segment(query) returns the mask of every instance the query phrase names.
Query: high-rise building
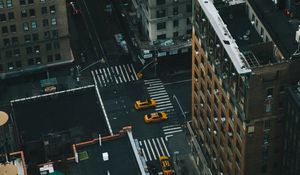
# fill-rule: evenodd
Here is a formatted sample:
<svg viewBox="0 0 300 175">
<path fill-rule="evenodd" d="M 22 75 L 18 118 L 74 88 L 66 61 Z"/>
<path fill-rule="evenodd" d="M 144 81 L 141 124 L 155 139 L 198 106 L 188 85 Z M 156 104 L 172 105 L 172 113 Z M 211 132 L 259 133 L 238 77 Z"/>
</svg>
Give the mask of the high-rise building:
<svg viewBox="0 0 300 175">
<path fill-rule="evenodd" d="M 66 3 L 64 0 L 0 0 L 0 37 L 1 35 L 0 44 L 0 76 L 2 79 L 12 76 L 17 76 L 29 72 L 41 70 L 48 67 L 73 62 L 73 57 L 71 51 L 70 46 L 67 16 Z"/>
<path fill-rule="evenodd" d="M 299 60 L 300 55 L 295 40 L 295 33 L 298 27 L 295 23 L 291 23 L 281 10 L 280 12 L 271 0 L 249 0 L 244 3 L 227 6 L 217 9 L 211 0 L 194 0 L 193 7 L 192 69 L 192 128 L 195 136 L 192 140 L 192 149 L 199 167 L 203 174 L 223 175 L 256 175 L 260 174 L 273 175 L 280 175 L 284 124 L 284 110 L 286 103 L 286 87 L 296 82 L 299 77 Z"/>
<path fill-rule="evenodd" d="M 295 86 L 288 88 L 288 94 L 287 110 L 287 114 L 286 125 L 284 135 L 285 141 L 284 139 L 283 158 L 283 162 L 282 175 L 298 175 L 300 171 L 300 85 L 296 86 Z"/>
</svg>

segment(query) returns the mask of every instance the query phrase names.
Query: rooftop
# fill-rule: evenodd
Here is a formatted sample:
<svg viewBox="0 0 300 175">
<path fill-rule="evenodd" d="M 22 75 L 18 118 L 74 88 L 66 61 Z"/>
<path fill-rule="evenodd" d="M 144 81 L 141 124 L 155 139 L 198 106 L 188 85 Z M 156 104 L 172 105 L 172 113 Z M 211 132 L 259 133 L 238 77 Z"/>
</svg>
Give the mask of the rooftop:
<svg viewBox="0 0 300 175">
<path fill-rule="evenodd" d="M 271 36 L 274 42 L 279 47 L 283 54 L 286 59 L 291 57 L 295 52 L 297 49 L 297 44 L 295 40 L 295 33 L 297 29 L 298 31 L 298 26 L 300 22 L 299 20 L 292 19 L 284 15 L 283 11 L 278 10 L 278 9 L 274 4 L 272 0 L 248 0 L 249 3 L 252 7 L 264 25 Z M 300 55 L 297 56 L 300 57 Z"/>
<path fill-rule="evenodd" d="M 300 108 L 300 85 L 295 86 L 289 87 L 289 90 L 288 88 L 289 93 L 294 101 L 298 108 L 299 110 Z"/>
</svg>

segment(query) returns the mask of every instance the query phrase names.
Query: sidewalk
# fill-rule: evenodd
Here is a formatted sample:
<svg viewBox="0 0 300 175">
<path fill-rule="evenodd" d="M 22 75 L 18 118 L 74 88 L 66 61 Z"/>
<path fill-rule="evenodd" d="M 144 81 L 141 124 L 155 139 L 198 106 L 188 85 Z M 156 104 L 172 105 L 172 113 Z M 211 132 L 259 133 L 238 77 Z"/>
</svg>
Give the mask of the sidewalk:
<svg viewBox="0 0 300 175">
<path fill-rule="evenodd" d="M 170 149 L 170 153 L 173 159 L 174 168 L 176 173 L 176 175 L 201 175 L 198 169 L 195 161 L 191 153 L 190 146 L 187 141 L 187 138 L 184 131 L 183 133 L 176 134 L 173 136 L 169 138 L 168 144 Z"/>
</svg>

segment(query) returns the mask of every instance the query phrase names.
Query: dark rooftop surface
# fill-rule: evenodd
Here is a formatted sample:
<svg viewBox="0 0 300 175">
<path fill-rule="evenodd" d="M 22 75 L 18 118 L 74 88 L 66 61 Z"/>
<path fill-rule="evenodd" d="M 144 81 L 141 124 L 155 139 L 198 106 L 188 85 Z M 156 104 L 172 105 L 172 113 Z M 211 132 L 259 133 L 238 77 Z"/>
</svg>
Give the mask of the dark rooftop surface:
<svg viewBox="0 0 300 175">
<path fill-rule="evenodd" d="M 73 162 L 68 164 L 68 174 L 73 175 L 98 175 L 107 174 L 107 171 L 109 171 L 111 175 L 122 175 L 120 174 L 136 175 L 141 174 L 133 152 L 128 136 L 124 135 L 125 136 L 115 139 L 116 140 L 103 141 L 101 147 L 97 142 L 93 145 L 83 147 L 78 150 L 78 153 L 86 151 L 88 156 L 88 159 L 80 161 L 77 163 Z M 104 161 L 101 153 L 104 153 L 107 152 L 110 160 Z"/>
<path fill-rule="evenodd" d="M 231 34 L 234 38 L 240 50 L 244 51 L 248 51 L 248 46 L 254 44 L 263 42 L 262 38 L 259 35 L 255 29 L 252 25 L 246 14 L 246 9 L 245 4 L 238 4 L 240 5 L 235 5 L 223 7 L 224 8 L 219 8 L 219 13 Z"/>
<path fill-rule="evenodd" d="M 74 130 L 74 128 L 81 128 L 76 130 L 80 130 L 83 132 L 78 134 L 85 137 L 93 137 L 90 135 L 100 133 L 105 135 L 109 134 L 107 126 L 101 109 L 99 106 L 94 87 L 80 90 L 68 93 L 59 94 L 13 103 L 14 117 L 17 123 L 20 135 L 25 142 L 27 141 L 38 140 L 42 135 L 50 133 L 57 133 L 68 130 Z"/>
<path fill-rule="evenodd" d="M 300 112 L 300 85 L 296 86 L 293 86 L 288 89 L 289 93 L 290 93 L 291 97 L 292 98 L 294 102 L 297 106 Z"/>
<path fill-rule="evenodd" d="M 297 50 L 297 45 L 295 39 L 295 33 L 298 28 L 298 26 L 300 23 L 299 21 L 293 20 L 284 15 L 283 11 L 278 10 L 275 6 L 272 0 L 249 0 L 249 2 L 258 16 L 259 17 L 271 36 L 278 47 L 279 47 L 283 54 L 285 58 L 290 58 L 293 53 Z"/>
</svg>

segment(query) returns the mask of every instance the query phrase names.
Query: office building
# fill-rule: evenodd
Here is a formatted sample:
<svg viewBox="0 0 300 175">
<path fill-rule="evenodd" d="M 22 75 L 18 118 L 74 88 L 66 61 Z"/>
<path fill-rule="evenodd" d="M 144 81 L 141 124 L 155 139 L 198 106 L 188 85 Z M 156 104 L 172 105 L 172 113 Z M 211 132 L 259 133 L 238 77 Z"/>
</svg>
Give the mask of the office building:
<svg viewBox="0 0 300 175">
<path fill-rule="evenodd" d="M 37 71 L 44 70 L 48 67 L 59 65 L 72 62 L 73 58 L 70 47 L 68 25 L 67 17 L 66 2 L 61 0 L 0 0 L 0 26 L 1 30 L 0 51 L 0 75 L 1 79 Z"/>
<path fill-rule="evenodd" d="M 284 138 L 285 138 L 284 142 L 283 155 L 283 162 L 282 175 L 298 175 L 300 171 L 300 120 L 299 122 L 300 116 L 300 85 L 296 86 L 295 86 L 288 88 L 288 96 L 286 124 Z"/>
<path fill-rule="evenodd" d="M 245 2 L 216 9 L 212 1 L 206 0 L 195 0 L 193 5 L 194 9 L 193 19 L 192 60 L 192 129 L 195 136 L 192 140 L 192 149 L 199 167 L 203 174 L 250 175 L 264 174 L 269 175 L 281 175 L 281 168 L 284 121 L 284 112 L 286 101 L 286 87 L 297 82 L 299 77 L 299 52 L 297 43 L 295 39 L 295 33 L 298 29 L 297 23 L 292 23 L 275 5 L 271 0 L 249 0 Z"/>
</svg>

